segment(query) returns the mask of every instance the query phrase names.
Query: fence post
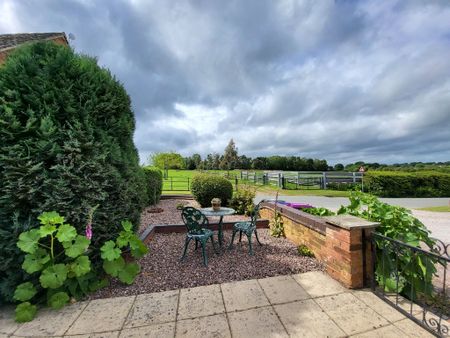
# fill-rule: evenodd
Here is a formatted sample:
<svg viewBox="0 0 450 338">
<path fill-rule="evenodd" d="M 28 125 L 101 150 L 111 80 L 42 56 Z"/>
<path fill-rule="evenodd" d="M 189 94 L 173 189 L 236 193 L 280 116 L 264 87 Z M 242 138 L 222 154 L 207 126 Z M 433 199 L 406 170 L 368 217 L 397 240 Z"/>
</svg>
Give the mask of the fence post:
<svg viewBox="0 0 450 338">
<path fill-rule="evenodd" d="M 356 182 L 356 177 L 355 172 L 352 172 L 353 180 L 353 184 L 357 183 Z"/>
<path fill-rule="evenodd" d="M 278 187 L 282 187 L 283 185 L 282 179 L 283 179 L 282 175 L 280 172 L 278 175 Z"/>
<path fill-rule="evenodd" d="M 188 176 L 187 180 L 188 184 L 188 191 L 190 191 L 190 179 Z"/>
<path fill-rule="evenodd" d="M 238 179 L 239 178 L 235 177 L 235 186 L 237 192 L 238 190 Z"/>
<path fill-rule="evenodd" d="M 327 187 L 326 172 L 323 172 L 323 189 L 325 190 L 327 189 L 326 185 Z"/>
<path fill-rule="evenodd" d="M 171 176 L 171 190 L 173 190 L 173 179 Z"/>
</svg>

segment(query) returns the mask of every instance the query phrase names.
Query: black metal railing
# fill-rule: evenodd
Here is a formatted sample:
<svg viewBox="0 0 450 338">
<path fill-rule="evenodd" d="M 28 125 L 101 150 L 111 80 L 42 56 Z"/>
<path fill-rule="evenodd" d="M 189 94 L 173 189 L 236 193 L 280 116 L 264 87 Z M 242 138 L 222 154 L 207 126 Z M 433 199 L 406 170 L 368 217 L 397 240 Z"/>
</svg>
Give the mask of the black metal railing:
<svg viewBox="0 0 450 338">
<path fill-rule="evenodd" d="M 370 239 L 372 243 L 372 289 L 376 295 L 408 317 L 438 337 L 447 336 L 449 332 L 450 302 L 449 294 L 448 266 L 450 262 L 450 246 L 437 239 L 433 239 L 434 244 L 426 249 L 414 246 L 373 232 Z"/>
</svg>

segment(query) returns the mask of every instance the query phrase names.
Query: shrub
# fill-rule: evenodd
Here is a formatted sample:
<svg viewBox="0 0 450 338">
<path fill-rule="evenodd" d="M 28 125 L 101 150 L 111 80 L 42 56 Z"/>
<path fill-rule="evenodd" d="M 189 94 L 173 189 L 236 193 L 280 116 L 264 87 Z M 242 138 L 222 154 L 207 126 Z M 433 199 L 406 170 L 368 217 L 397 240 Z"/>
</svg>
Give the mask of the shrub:
<svg viewBox="0 0 450 338">
<path fill-rule="evenodd" d="M 90 208 L 99 204 L 93 221 L 94 233 L 92 240 L 90 258 L 97 267 L 100 263 L 100 244 L 117 236 L 121 230 L 119 221 L 128 219 L 137 225 L 146 200 L 144 174 L 139 165 L 137 152 L 133 143 L 134 117 L 130 107 L 130 100 L 122 85 L 106 70 L 99 67 L 95 59 L 75 54 L 71 49 L 48 42 L 40 42 L 15 49 L 0 68 L 0 192 L 0 225 L 2 240 L 6 234 L 14 244 L 19 228 L 35 228 L 39 226 L 37 216 L 47 210 L 58 210 L 79 232 L 84 231 Z M 20 268 L 24 254 L 3 243 L 0 247 L 0 298 L 11 301 L 15 286 L 25 280 Z"/>
<path fill-rule="evenodd" d="M 211 206 L 211 200 L 214 198 L 219 198 L 222 202 L 222 206 L 228 206 L 229 201 L 232 197 L 233 189 L 231 182 L 224 178 L 216 175 L 204 174 L 197 174 L 192 178 L 191 191 L 196 201 L 203 207 L 207 207 Z"/>
<path fill-rule="evenodd" d="M 314 257 L 314 253 L 305 245 L 304 244 L 300 244 L 297 249 L 300 256 L 310 257 Z"/>
<path fill-rule="evenodd" d="M 273 219 L 269 222 L 270 234 L 274 237 L 285 237 L 284 228 L 284 223 L 280 212 L 276 211 L 275 211 Z"/>
<path fill-rule="evenodd" d="M 143 169 L 145 174 L 146 182 L 147 193 L 149 204 L 152 205 L 156 204 L 159 202 L 162 191 L 163 181 L 163 177 L 162 173 L 160 169 L 155 167 L 144 167 Z"/>
<path fill-rule="evenodd" d="M 364 174 L 364 188 L 375 195 L 383 197 L 450 197 L 450 174 L 438 172 L 393 172 L 381 171 L 377 172 L 371 171 Z"/>
<path fill-rule="evenodd" d="M 236 210 L 236 214 L 242 214 L 249 215 L 253 211 L 254 207 L 253 201 L 255 197 L 256 193 L 256 188 L 246 185 L 242 185 L 234 194 L 230 202 L 230 207 Z"/>
</svg>

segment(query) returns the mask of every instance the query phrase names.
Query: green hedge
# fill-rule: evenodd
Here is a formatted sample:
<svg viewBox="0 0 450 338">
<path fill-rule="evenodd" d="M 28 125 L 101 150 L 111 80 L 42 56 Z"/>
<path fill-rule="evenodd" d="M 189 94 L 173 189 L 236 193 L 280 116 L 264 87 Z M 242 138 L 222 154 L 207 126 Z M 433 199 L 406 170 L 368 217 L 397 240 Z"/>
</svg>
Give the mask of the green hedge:
<svg viewBox="0 0 450 338">
<path fill-rule="evenodd" d="M 364 176 L 364 190 L 382 197 L 450 197 L 450 174 L 438 172 L 405 172 L 369 171 Z"/>
<path fill-rule="evenodd" d="M 0 300 L 10 301 L 15 286 L 29 277 L 23 275 L 21 267 L 24 255 L 16 248 L 17 236 L 21 231 L 38 226 L 37 216 L 45 211 L 58 211 L 80 233 L 84 233 L 90 210 L 98 205 L 93 218 L 93 230 L 91 258 L 94 264 L 99 262 L 99 248 L 105 241 L 116 238 L 121 230 L 121 220 L 130 220 L 135 226 L 139 225 L 140 214 L 147 201 L 144 172 L 140 169 L 137 151 L 133 142 L 135 122 L 130 99 L 122 85 L 105 69 L 100 68 L 94 58 L 75 54 L 72 49 L 49 42 L 40 42 L 19 48 L 9 55 L 4 65 L 0 66 L 0 227 Z"/>
<path fill-rule="evenodd" d="M 203 174 L 198 174 L 193 177 L 191 186 L 191 190 L 192 194 L 197 202 L 203 207 L 211 207 L 211 200 L 214 198 L 220 198 L 222 202 L 222 206 L 227 206 L 229 202 L 232 197 L 233 191 L 232 183 L 226 179 L 220 176 L 215 175 Z"/>
<path fill-rule="evenodd" d="M 160 168 L 148 166 L 143 168 L 145 175 L 148 200 L 149 204 L 153 205 L 159 202 L 162 191 L 163 181 L 163 176 Z"/>
</svg>

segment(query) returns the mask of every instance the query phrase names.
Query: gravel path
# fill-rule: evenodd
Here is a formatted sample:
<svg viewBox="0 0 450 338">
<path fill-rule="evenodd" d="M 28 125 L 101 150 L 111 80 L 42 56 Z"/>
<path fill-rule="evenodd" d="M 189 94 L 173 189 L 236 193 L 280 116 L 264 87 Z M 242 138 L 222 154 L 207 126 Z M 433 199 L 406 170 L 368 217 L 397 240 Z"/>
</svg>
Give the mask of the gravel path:
<svg viewBox="0 0 450 338">
<path fill-rule="evenodd" d="M 254 257 L 248 254 L 247 238 L 243 238 L 242 243 L 235 245 L 233 250 L 228 250 L 226 244 L 230 243 L 231 231 L 225 231 L 225 245 L 219 256 L 214 254 L 211 243 L 207 244 L 207 252 L 209 263 L 205 268 L 202 262 L 201 250 L 194 251 L 194 245 L 191 241 L 187 255 L 184 261 L 180 262 L 184 242 L 185 234 L 157 234 L 149 243 L 150 252 L 140 260 L 142 271 L 133 285 L 123 285 L 113 279 L 111 285 L 93 294 L 91 298 L 105 298 L 115 296 L 125 296 L 205 285 L 273 276 L 291 274 L 324 269 L 323 265 L 313 258 L 298 256 L 296 245 L 284 238 L 275 238 L 270 236 L 267 229 L 262 229 L 257 231 L 263 246 L 254 245 Z"/>
</svg>

